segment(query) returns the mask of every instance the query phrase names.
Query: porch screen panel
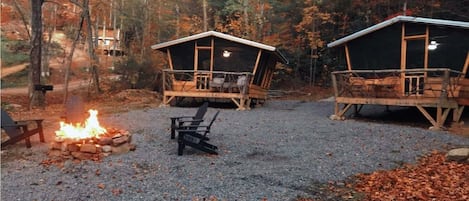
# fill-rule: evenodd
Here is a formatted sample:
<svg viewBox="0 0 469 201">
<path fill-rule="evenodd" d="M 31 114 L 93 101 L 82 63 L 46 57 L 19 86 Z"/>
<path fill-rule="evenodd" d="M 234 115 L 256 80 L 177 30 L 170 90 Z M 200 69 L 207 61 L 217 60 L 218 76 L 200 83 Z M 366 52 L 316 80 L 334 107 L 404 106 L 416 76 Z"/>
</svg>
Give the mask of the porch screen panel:
<svg viewBox="0 0 469 201">
<path fill-rule="evenodd" d="M 193 74 L 194 73 L 190 72 L 194 70 L 194 45 L 192 44 L 183 44 L 178 46 L 172 47 L 170 49 L 173 66 L 174 70 L 186 70 L 189 72 L 185 73 L 179 73 L 175 74 L 175 79 L 178 80 L 185 81 L 189 81 L 193 79 Z"/>
<path fill-rule="evenodd" d="M 368 34 L 349 42 L 348 45 L 350 54 L 350 58 L 353 70 L 365 70 L 388 69 L 400 69 L 401 29 L 401 24 L 396 24 Z"/>
<path fill-rule="evenodd" d="M 459 29 L 448 27 L 430 27 L 430 41 L 434 41 L 438 44 L 435 50 L 429 50 L 429 67 L 438 68 L 449 68 L 458 71 L 462 71 L 469 48 L 469 29 Z M 466 74 L 466 78 L 469 78 L 469 74 Z"/>
<path fill-rule="evenodd" d="M 228 41 L 221 39 L 215 39 L 214 58 L 214 71 L 239 72 L 252 72 L 257 58 L 258 48 L 256 48 L 249 46 L 230 41 Z M 223 56 L 224 50 L 231 54 L 227 57 Z"/>
</svg>

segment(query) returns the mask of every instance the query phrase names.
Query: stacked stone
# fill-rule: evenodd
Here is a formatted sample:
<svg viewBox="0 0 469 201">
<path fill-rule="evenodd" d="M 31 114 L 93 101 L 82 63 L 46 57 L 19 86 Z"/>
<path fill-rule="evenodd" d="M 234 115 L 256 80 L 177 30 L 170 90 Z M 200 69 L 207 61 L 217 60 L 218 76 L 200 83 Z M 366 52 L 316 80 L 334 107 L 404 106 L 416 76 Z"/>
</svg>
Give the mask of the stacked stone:
<svg viewBox="0 0 469 201">
<path fill-rule="evenodd" d="M 136 146 L 133 144 L 131 144 L 131 135 L 128 131 L 117 129 L 108 129 L 108 132 L 98 138 L 78 139 L 79 140 L 57 137 L 50 145 L 49 156 L 53 158 L 71 159 L 86 160 L 100 160 L 103 156 L 107 156 L 111 154 L 120 154 L 135 150 Z"/>
</svg>

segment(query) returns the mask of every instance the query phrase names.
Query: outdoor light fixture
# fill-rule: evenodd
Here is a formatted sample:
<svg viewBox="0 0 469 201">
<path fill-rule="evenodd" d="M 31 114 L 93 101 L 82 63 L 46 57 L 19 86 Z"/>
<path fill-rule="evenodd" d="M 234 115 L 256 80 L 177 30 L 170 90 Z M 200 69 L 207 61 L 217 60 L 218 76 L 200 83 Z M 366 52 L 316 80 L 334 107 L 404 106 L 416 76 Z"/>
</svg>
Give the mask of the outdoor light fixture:
<svg viewBox="0 0 469 201">
<path fill-rule="evenodd" d="M 223 57 L 227 58 L 230 57 L 231 53 L 230 51 L 224 50 L 223 53 Z"/>
<path fill-rule="evenodd" d="M 435 50 L 439 44 L 435 41 L 431 41 L 429 45 L 428 46 L 428 50 Z"/>
</svg>

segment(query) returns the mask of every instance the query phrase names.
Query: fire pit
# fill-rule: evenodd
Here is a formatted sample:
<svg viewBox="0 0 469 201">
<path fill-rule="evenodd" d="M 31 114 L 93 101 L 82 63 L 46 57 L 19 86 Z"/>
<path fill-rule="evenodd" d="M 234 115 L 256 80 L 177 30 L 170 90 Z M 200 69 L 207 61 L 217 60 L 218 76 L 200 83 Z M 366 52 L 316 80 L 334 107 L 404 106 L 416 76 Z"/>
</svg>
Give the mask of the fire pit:
<svg viewBox="0 0 469 201">
<path fill-rule="evenodd" d="M 54 141 L 50 143 L 49 157 L 57 159 L 66 159 L 89 160 L 100 160 L 103 156 L 107 156 L 111 154 L 117 154 L 124 153 L 135 150 L 136 146 L 131 143 L 131 135 L 128 131 L 120 129 L 110 128 L 107 129 L 101 126 L 97 118 L 98 112 L 97 110 L 89 110 L 90 117 L 83 124 L 79 123 L 74 124 L 70 123 L 60 122 L 60 129 L 55 132 L 56 136 Z"/>
</svg>

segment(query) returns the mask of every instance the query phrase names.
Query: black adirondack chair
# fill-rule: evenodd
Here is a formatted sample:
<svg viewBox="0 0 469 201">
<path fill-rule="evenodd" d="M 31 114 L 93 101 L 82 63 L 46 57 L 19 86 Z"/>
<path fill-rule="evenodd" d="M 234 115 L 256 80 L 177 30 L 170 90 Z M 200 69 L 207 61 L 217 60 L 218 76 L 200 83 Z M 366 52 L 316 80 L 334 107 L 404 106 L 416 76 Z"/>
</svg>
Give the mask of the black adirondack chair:
<svg viewBox="0 0 469 201">
<path fill-rule="evenodd" d="M 208 125 L 190 125 L 184 126 L 178 129 L 177 128 L 178 136 L 178 155 L 183 155 L 183 151 L 186 145 L 190 146 L 196 149 L 212 154 L 218 154 L 217 151 L 218 147 L 207 142 L 209 139 L 207 136 L 210 132 L 211 127 L 216 119 L 220 111 L 217 111 Z"/>
<path fill-rule="evenodd" d="M 25 140 L 27 149 L 32 146 L 31 144 L 30 137 L 36 134 L 40 134 L 39 135 L 40 142 L 45 142 L 43 131 L 42 123 L 43 119 L 38 119 L 19 121 L 15 121 L 11 118 L 7 112 L 2 109 L 1 112 L 1 127 L 9 137 L 9 139 L 2 143 L 1 142 L 2 149 L 7 146 L 13 144 L 22 140 Z M 36 122 L 36 128 L 30 130 L 28 126 L 28 122 Z"/>
<path fill-rule="evenodd" d="M 185 125 L 190 125 L 195 126 L 200 124 L 203 120 L 204 116 L 207 111 L 208 107 L 208 102 L 204 102 L 198 109 L 195 115 L 193 116 L 184 116 L 174 117 L 170 117 L 171 121 L 171 139 L 175 139 L 176 131 L 178 129 Z"/>
</svg>

